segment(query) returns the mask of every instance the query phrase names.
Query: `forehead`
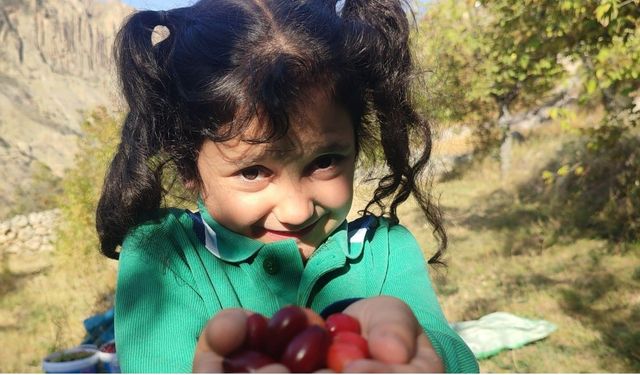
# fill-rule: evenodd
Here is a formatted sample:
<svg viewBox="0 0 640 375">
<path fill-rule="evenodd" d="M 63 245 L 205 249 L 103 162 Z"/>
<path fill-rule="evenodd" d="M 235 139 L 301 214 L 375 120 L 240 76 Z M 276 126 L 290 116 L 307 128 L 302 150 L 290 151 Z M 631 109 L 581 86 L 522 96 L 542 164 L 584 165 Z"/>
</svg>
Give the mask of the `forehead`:
<svg viewBox="0 0 640 375">
<path fill-rule="evenodd" d="M 216 143 L 217 149 L 228 159 L 271 157 L 278 158 L 295 157 L 310 153 L 355 147 L 354 130 L 349 114 L 339 105 L 323 96 L 315 96 L 310 100 L 306 100 L 299 106 L 295 116 L 291 118 L 287 134 L 283 137 L 268 143 L 257 143 L 253 140 L 259 139 L 266 131 L 265 125 L 257 118 L 252 119 L 247 130 L 238 136 L 227 141 Z"/>
</svg>

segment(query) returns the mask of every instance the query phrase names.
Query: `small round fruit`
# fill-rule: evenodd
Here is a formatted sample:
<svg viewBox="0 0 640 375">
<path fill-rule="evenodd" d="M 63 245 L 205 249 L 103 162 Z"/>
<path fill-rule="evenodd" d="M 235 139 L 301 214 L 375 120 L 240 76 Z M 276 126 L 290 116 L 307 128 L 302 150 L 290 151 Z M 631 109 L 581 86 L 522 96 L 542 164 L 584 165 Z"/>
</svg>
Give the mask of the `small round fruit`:
<svg viewBox="0 0 640 375">
<path fill-rule="evenodd" d="M 347 331 L 342 331 L 334 335 L 332 343 L 342 343 L 355 346 L 359 348 L 368 359 L 369 356 L 368 343 L 365 338 L 358 334 L 353 332 Z"/>
<path fill-rule="evenodd" d="M 359 322 L 353 317 L 346 314 L 340 313 L 336 313 L 329 316 L 326 320 L 325 325 L 327 329 L 333 337 L 337 332 L 349 331 L 359 334 L 361 331 Z"/>
<path fill-rule="evenodd" d="M 274 360 L 265 354 L 255 351 L 247 350 L 239 352 L 233 354 L 223 359 L 223 370 L 227 373 L 246 373 L 253 372 L 269 364 L 275 363 L 275 360 Z"/>
<path fill-rule="evenodd" d="M 336 372 L 342 372 L 345 366 L 355 360 L 366 358 L 366 355 L 356 346 L 344 343 L 334 343 L 329 347 L 327 355 L 327 366 L 332 370 Z"/>
<path fill-rule="evenodd" d="M 116 349 L 115 342 L 111 341 L 104 344 L 100 347 L 100 351 L 102 352 L 109 353 L 116 353 Z"/>
<path fill-rule="evenodd" d="M 269 355 L 273 358 L 279 359 L 289 342 L 299 333 L 307 327 L 307 318 L 305 313 L 300 307 L 294 306 L 287 306 L 278 311 L 268 322 L 267 329 L 267 334 L 268 340 L 265 345 L 264 349 L 265 353 Z"/>
<path fill-rule="evenodd" d="M 264 348 L 267 336 L 267 327 L 268 323 L 267 318 L 260 314 L 254 313 L 247 318 L 247 330 L 245 342 L 245 348 L 252 350 L 260 351 Z"/>
<path fill-rule="evenodd" d="M 310 373 L 325 367 L 325 360 L 330 342 L 330 336 L 325 329 L 316 325 L 312 325 L 307 328 L 296 336 L 289 344 L 283 354 L 280 362 L 286 366 L 292 373 Z"/>
</svg>

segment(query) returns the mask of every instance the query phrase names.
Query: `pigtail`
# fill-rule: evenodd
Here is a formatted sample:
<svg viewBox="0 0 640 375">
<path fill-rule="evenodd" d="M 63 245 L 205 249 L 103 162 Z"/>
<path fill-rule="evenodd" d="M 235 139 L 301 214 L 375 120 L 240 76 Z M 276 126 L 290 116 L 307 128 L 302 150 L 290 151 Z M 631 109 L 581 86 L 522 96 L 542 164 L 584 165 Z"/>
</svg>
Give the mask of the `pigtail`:
<svg viewBox="0 0 640 375">
<path fill-rule="evenodd" d="M 159 208 L 163 192 L 161 181 L 161 166 L 151 165 L 152 158 L 158 154 L 162 147 L 165 132 L 160 126 L 169 119 L 163 110 L 167 96 L 166 73 L 162 61 L 167 49 L 157 45 L 153 47 L 151 38 L 154 27 L 161 24 L 166 25 L 168 20 L 167 12 L 142 11 L 132 15 L 117 35 L 114 49 L 122 91 L 129 107 L 129 111 L 122 128 L 121 141 L 108 170 L 96 214 L 96 226 L 101 246 L 101 252 L 109 258 L 117 259 L 119 255 L 116 249 L 122 242 L 128 230 L 142 219 L 144 214 L 154 212 Z"/>
<path fill-rule="evenodd" d="M 409 35 L 410 27 L 406 12 L 403 8 L 404 2 L 399 0 L 345 0 L 341 15 L 345 23 L 346 33 L 345 46 L 354 66 L 363 73 L 363 79 L 369 88 L 371 110 L 374 118 L 371 122 L 379 136 L 387 165 L 390 170 L 389 174 L 381 178 L 372 199 L 365 208 L 366 213 L 372 205 L 376 205 L 386 212 L 385 199 L 392 197 L 388 213 L 392 223 L 398 223 L 397 207 L 413 195 L 428 220 L 434 228 L 434 235 L 439 239 L 440 247 L 430 259 L 429 263 L 440 263 L 440 258 L 447 244 L 447 237 L 442 222 L 441 212 L 432 201 L 427 189 L 421 186 L 419 181 L 430 157 L 432 144 L 430 124 L 414 109 L 410 91 L 413 69 L 409 45 Z M 416 147 L 420 147 L 415 162 L 411 160 L 412 150 Z"/>
</svg>

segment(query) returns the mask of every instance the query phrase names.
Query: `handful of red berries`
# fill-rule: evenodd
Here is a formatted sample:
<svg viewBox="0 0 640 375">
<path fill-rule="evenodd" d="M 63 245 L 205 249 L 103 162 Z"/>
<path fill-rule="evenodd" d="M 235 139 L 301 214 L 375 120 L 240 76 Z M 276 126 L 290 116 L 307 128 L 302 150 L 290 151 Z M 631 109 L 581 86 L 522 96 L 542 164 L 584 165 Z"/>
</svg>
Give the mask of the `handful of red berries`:
<svg viewBox="0 0 640 375">
<path fill-rule="evenodd" d="M 257 313 L 247 317 L 247 332 L 243 346 L 224 359 L 223 365 L 224 371 L 229 373 L 242 372 L 253 372 L 264 366 L 275 363 L 281 363 L 294 373 L 310 373 L 327 367 L 336 372 L 341 372 L 348 363 L 358 359 L 369 358 L 368 343 L 360 334 L 360 324 L 356 319 L 346 314 L 338 313 L 331 315 L 325 320 L 312 310 L 295 306 L 290 306 L 280 309 L 270 320 Z"/>
</svg>

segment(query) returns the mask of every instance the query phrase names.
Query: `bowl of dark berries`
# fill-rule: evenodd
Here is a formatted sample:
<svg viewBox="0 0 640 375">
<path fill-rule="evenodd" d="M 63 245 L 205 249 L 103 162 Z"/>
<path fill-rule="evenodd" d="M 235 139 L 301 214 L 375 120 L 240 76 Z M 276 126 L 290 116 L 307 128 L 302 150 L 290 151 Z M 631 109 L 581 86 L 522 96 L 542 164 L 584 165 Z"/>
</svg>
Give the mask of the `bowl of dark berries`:
<svg viewBox="0 0 640 375">
<path fill-rule="evenodd" d="M 308 373 L 327 368 L 340 373 L 348 363 L 358 359 L 369 358 L 368 343 L 361 334 L 359 322 L 351 316 L 341 313 L 331 315 L 325 320 L 310 309 L 293 306 L 288 306 L 281 309 L 269 319 L 257 313 L 250 315 L 247 320 L 247 332 L 243 345 L 224 359 L 223 368 L 226 373 L 244 373 L 253 372 L 267 365 L 279 363 L 294 373 Z"/>
</svg>

